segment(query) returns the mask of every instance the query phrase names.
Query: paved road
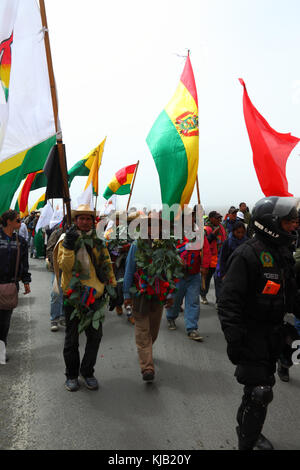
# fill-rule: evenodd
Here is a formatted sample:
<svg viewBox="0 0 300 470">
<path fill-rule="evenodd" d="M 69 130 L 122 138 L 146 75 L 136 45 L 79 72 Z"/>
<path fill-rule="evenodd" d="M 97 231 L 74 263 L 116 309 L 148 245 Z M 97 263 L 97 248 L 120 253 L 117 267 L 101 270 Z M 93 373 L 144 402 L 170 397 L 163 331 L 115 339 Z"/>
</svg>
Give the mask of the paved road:
<svg viewBox="0 0 300 470">
<path fill-rule="evenodd" d="M 33 277 L 32 294 L 26 297 L 22 295 L 18 309 L 14 312 L 10 334 L 8 351 L 10 358 L 8 364 L 0 366 L 0 412 L 1 418 L 0 449 L 44 449 L 169 450 L 236 449 L 235 417 L 243 389 L 233 378 L 234 368 L 227 359 L 224 339 L 213 303 L 214 297 L 212 290 L 209 295 L 210 305 L 201 307 L 199 329 L 205 338 L 204 343 L 193 342 L 185 336 L 183 318 L 178 319 L 178 330 L 169 332 L 164 316 L 155 349 L 156 379 L 152 385 L 141 382 L 134 339 L 134 327 L 128 323 L 125 316 L 119 317 L 113 312 L 108 312 L 104 325 L 104 334 L 99 353 L 95 374 L 100 382 L 100 388 L 97 392 L 89 391 L 83 387 L 76 393 L 67 392 L 64 387 L 64 364 L 62 354 L 64 334 L 62 329 L 56 333 L 50 332 L 49 311 L 50 280 L 52 275 L 44 269 L 44 260 L 30 260 L 30 268 Z M 270 407 L 264 431 L 277 449 L 299 449 L 300 395 L 300 366 L 294 366 L 291 372 L 291 381 L 287 384 L 277 381 L 274 400 Z"/>
</svg>

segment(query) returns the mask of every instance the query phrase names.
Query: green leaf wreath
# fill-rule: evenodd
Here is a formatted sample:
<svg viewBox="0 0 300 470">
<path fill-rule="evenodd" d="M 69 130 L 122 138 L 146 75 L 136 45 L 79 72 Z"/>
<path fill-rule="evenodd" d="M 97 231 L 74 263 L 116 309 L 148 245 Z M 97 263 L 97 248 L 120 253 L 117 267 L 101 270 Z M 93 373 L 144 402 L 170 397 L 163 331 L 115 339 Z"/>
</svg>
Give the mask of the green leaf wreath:
<svg viewBox="0 0 300 470">
<path fill-rule="evenodd" d="M 72 275 L 67 293 L 67 298 L 64 303 L 73 307 L 73 311 L 70 318 L 72 321 L 76 316 L 79 320 L 78 329 L 79 334 L 83 331 L 91 324 L 97 330 L 105 318 L 105 311 L 110 297 L 116 297 L 115 288 L 110 283 L 110 258 L 102 251 L 106 244 L 97 237 L 96 233 L 94 230 L 92 235 L 82 234 L 77 240 L 75 244 L 75 262 L 72 271 Z M 81 247 L 85 247 L 93 262 L 94 255 L 92 250 L 96 248 L 98 255 L 97 263 L 93 263 L 95 268 L 96 274 L 101 283 L 105 285 L 104 294 L 99 298 L 95 298 L 96 290 L 82 284 L 81 281 L 89 279 L 89 274 L 85 273 L 79 260 L 76 259 L 76 254 Z"/>
<path fill-rule="evenodd" d="M 154 296 L 158 298 L 161 303 L 164 303 L 168 295 L 177 290 L 177 284 L 179 280 L 184 274 L 184 267 L 176 246 L 176 240 L 172 238 L 165 240 L 155 240 L 151 246 L 147 240 L 138 239 L 137 244 L 136 256 L 137 272 L 135 278 L 135 285 L 130 289 L 131 293 L 137 296 L 145 294 L 149 299 Z"/>
</svg>

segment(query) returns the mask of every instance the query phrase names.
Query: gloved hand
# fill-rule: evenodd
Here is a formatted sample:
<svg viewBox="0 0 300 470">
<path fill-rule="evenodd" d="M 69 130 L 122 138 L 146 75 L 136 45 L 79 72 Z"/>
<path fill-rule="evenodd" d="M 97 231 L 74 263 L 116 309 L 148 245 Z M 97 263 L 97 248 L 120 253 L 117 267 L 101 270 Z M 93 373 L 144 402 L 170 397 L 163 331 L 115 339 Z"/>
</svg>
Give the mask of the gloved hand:
<svg viewBox="0 0 300 470">
<path fill-rule="evenodd" d="M 79 236 L 78 231 L 77 233 L 77 228 L 75 225 L 71 225 L 66 231 L 66 234 L 62 244 L 65 248 L 70 250 L 74 250 L 75 246 L 75 244 Z"/>
</svg>

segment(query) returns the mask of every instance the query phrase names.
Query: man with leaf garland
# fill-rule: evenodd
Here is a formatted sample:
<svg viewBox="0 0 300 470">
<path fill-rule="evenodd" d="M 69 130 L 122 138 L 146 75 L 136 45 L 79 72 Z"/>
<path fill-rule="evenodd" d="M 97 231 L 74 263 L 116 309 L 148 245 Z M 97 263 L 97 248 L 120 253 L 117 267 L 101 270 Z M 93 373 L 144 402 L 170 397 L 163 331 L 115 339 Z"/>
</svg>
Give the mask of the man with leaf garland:
<svg viewBox="0 0 300 470">
<path fill-rule="evenodd" d="M 143 380 L 147 382 L 153 381 L 155 373 L 152 350 L 158 335 L 164 306 L 169 309 L 173 302 L 171 294 L 176 289 L 176 285 L 183 273 L 183 266 L 176 249 L 175 239 L 162 240 L 162 219 L 158 213 L 151 213 L 146 217 L 140 218 L 148 224 L 148 239 L 140 238 L 132 244 L 127 257 L 123 287 L 125 307 L 132 306 L 135 320 L 135 336 L 140 366 Z"/>
<path fill-rule="evenodd" d="M 116 280 L 112 268 L 110 257 L 104 242 L 97 237 L 95 229 L 95 220 L 96 212 L 90 209 L 89 205 L 81 204 L 76 211 L 72 211 L 72 216 L 74 220 L 74 225 L 67 229 L 65 236 L 59 244 L 58 251 L 58 266 L 62 272 L 61 285 L 64 295 L 64 309 L 66 321 L 65 341 L 63 354 L 66 366 L 66 375 L 67 379 L 65 383 L 66 389 L 70 391 L 77 391 L 79 387 L 78 377 L 80 372 L 84 383 L 89 390 L 98 390 L 98 383 L 94 375 L 94 368 L 102 336 L 102 323 L 104 319 L 104 313 L 109 297 L 115 295 Z M 79 334 L 84 330 L 87 338 L 84 356 L 80 364 L 79 347 Z"/>
</svg>

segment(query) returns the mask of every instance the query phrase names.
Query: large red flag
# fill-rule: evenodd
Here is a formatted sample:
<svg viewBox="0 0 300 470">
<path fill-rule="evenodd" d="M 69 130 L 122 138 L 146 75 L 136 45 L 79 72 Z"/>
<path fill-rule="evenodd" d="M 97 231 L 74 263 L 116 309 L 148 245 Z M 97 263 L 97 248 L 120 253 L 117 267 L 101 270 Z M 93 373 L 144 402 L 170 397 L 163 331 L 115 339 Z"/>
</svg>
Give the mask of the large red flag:
<svg viewBox="0 0 300 470">
<path fill-rule="evenodd" d="M 286 162 L 291 152 L 300 139 L 291 135 L 290 133 L 286 134 L 279 133 L 274 130 L 270 126 L 253 105 L 248 95 L 244 81 L 239 79 L 244 88 L 243 106 L 246 125 L 253 153 L 253 161 L 256 172 L 262 191 L 266 197 L 271 196 L 293 196 L 288 191 L 288 182 L 286 176 Z"/>
</svg>

